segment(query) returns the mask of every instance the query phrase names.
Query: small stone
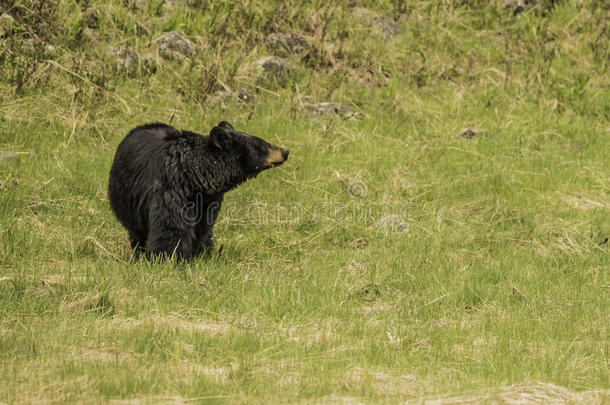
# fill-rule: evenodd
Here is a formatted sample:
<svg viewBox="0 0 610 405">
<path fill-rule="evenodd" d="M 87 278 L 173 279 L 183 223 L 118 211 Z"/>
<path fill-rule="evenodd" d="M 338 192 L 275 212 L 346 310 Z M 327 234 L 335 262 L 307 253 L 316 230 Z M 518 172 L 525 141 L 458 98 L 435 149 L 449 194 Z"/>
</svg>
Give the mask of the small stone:
<svg viewBox="0 0 610 405">
<path fill-rule="evenodd" d="M 308 49 L 309 45 L 306 39 L 301 35 L 294 32 L 285 32 L 281 33 L 272 33 L 267 36 L 266 42 L 270 49 L 279 54 L 285 56 L 292 54 L 300 53 Z"/>
<path fill-rule="evenodd" d="M 359 237 L 353 240 L 348 243 L 348 246 L 354 247 L 362 249 L 362 248 L 366 248 L 370 243 L 369 240 L 363 237 Z"/>
<path fill-rule="evenodd" d="M 256 96 L 248 89 L 241 88 L 234 92 L 229 89 L 225 89 L 219 90 L 210 95 L 207 99 L 206 103 L 209 105 L 216 105 L 225 103 L 232 99 L 240 103 L 247 104 L 251 103 L 256 101 Z"/>
<path fill-rule="evenodd" d="M 0 151 L 0 165 L 3 164 L 13 164 L 17 162 L 18 161 L 18 157 L 17 153 L 10 151 Z"/>
<path fill-rule="evenodd" d="M 524 9 L 524 2 L 521 0 L 500 0 L 501 6 L 502 4 L 505 9 L 512 11 L 515 15 L 523 11 Z"/>
<path fill-rule="evenodd" d="M 505 9 L 512 12 L 514 16 L 522 12 L 527 8 L 538 4 L 539 0 L 499 0 L 500 5 Z"/>
<path fill-rule="evenodd" d="M 137 71 L 139 60 L 137 53 L 131 48 L 120 47 L 113 49 L 112 54 L 114 58 L 114 66 L 117 71 L 125 73 L 129 75 L 133 74 Z"/>
<path fill-rule="evenodd" d="M 401 33 L 402 27 L 395 21 L 391 18 L 385 15 L 376 13 L 370 10 L 363 8 L 355 8 L 352 12 L 355 17 L 361 19 L 375 31 L 387 38 L 396 36 Z"/>
<path fill-rule="evenodd" d="M 274 78 L 279 81 L 283 81 L 286 77 L 288 73 L 292 70 L 292 66 L 288 62 L 281 58 L 277 57 L 266 57 L 256 62 L 261 67 L 263 75 L 270 76 Z"/>
<path fill-rule="evenodd" d="M 352 262 L 347 265 L 347 269 L 350 273 L 357 274 L 364 274 L 367 269 L 367 265 L 364 263 L 356 262 Z"/>
<path fill-rule="evenodd" d="M 275 56 L 267 56 L 256 61 L 245 65 L 240 68 L 238 76 L 250 77 L 256 80 L 256 82 L 265 84 L 272 83 L 276 83 L 279 85 L 284 85 L 289 73 L 292 69 L 292 65 L 282 58 Z"/>
<path fill-rule="evenodd" d="M 197 50 L 195 46 L 192 42 L 173 30 L 162 35 L 159 40 L 159 54 L 164 58 L 168 60 L 179 60 L 185 57 L 191 58 L 197 55 Z"/>
<path fill-rule="evenodd" d="M 321 115 L 330 114 L 336 114 L 341 116 L 345 118 L 351 118 L 360 114 L 350 106 L 343 103 L 322 102 L 320 103 L 302 103 L 302 109 L 312 113 Z"/>
<path fill-rule="evenodd" d="M 0 37 L 3 37 L 8 35 L 14 32 L 17 26 L 16 22 L 12 16 L 6 13 L 3 13 L 0 17 Z"/>
<path fill-rule="evenodd" d="M 396 215 L 391 215 L 381 218 L 378 222 L 378 227 L 382 228 L 386 234 L 393 232 L 409 233 L 410 229 L 408 224 L 400 217 Z"/>
<path fill-rule="evenodd" d="M 401 31 L 401 26 L 391 18 L 384 15 L 377 15 L 372 18 L 372 27 L 377 31 L 381 33 L 387 37 L 392 37 L 398 35 Z"/>
<path fill-rule="evenodd" d="M 247 89 L 241 88 L 239 88 L 236 93 L 237 100 L 242 103 L 245 104 L 249 104 L 255 102 L 257 98 L 255 94 L 251 91 Z"/>
<path fill-rule="evenodd" d="M 458 136 L 463 138 L 470 139 L 471 139 L 478 135 L 482 133 L 483 132 L 475 129 L 467 128 L 463 128 L 458 134 Z"/>
</svg>

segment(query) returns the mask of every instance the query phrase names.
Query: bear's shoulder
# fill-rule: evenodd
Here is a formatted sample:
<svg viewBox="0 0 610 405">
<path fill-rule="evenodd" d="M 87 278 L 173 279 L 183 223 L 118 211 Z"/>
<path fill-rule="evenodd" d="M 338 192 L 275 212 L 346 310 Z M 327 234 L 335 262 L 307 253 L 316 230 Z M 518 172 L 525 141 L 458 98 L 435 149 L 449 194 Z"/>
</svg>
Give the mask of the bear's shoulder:
<svg viewBox="0 0 610 405">
<path fill-rule="evenodd" d="M 202 140 L 206 138 L 202 135 L 198 133 L 186 130 L 181 130 L 180 132 L 183 137 L 187 139 L 200 140 Z"/>
</svg>

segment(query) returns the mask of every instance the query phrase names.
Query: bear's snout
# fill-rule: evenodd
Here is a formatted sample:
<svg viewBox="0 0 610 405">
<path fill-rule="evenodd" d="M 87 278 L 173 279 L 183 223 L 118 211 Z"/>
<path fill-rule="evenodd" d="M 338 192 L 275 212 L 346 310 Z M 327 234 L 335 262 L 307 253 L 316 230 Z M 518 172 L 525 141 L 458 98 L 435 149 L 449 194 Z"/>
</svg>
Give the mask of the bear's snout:
<svg viewBox="0 0 610 405">
<path fill-rule="evenodd" d="M 285 161 L 287 160 L 289 153 L 289 149 L 274 146 L 270 146 L 268 150 L 268 154 L 267 158 L 265 162 L 265 168 L 269 168 L 281 165 Z"/>
</svg>

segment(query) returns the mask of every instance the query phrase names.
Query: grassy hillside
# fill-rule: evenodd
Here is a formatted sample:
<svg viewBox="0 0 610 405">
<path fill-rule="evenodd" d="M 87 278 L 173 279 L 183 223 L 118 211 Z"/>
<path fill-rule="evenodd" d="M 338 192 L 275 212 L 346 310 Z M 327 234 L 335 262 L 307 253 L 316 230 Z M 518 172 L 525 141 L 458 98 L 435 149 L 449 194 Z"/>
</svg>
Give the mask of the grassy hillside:
<svg viewBox="0 0 610 405">
<path fill-rule="evenodd" d="M 610 8 L 606 0 L 506 1 L 318 1 L 23 0 L 0 2 L 0 389 L 0 402 L 300 402 L 310 403 L 443 402 L 540 402 L 606 403 L 610 401 L 610 71 Z M 221 120 L 292 150 L 289 161 L 227 194 L 215 234 L 223 254 L 186 264 L 132 259 L 126 234 L 110 210 L 106 194 L 108 174 L 116 146 L 131 127 L 157 120 L 204 133 Z"/>
</svg>

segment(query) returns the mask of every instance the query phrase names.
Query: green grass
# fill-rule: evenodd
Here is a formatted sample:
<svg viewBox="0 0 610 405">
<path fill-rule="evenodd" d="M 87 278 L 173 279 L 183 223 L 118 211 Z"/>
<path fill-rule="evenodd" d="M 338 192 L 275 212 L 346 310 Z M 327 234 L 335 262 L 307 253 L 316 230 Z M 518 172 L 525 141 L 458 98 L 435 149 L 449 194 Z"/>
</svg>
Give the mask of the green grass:
<svg viewBox="0 0 610 405">
<path fill-rule="evenodd" d="M 100 22 L 92 35 L 83 28 L 81 1 L 7 2 L 22 24 L 0 42 L 0 149 L 19 152 L 18 163 L 0 164 L 0 399 L 9 403 L 138 400 L 144 402 L 420 402 L 427 399 L 502 403 L 518 399 L 596 403 L 610 402 L 610 164 L 609 8 L 604 1 L 546 1 L 516 16 L 493 2 L 411 2 L 404 8 L 395 3 L 364 1 L 354 3 L 397 18 L 403 30 L 396 38 L 385 39 L 364 22 L 352 17 L 345 0 L 332 7 L 317 1 L 276 3 L 269 0 L 167 6 L 151 1 L 145 9 L 126 7 L 122 1 L 89 1 L 100 10 Z M 106 194 L 108 173 L 116 147 L 126 132 L 138 124 L 157 120 L 205 133 L 218 121 L 229 120 L 239 129 L 292 149 L 289 161 L 228 193 L 216 229 L 217 246 L 224 245 L 223 255 L 185 264 L 131 259 L 126 233 L 110 211 Z M 311 43 L 311 52 L 287 57 L 296 66 L 284 86 L 240 80 L 235 74 L 240 65 L 269 53 L 264 44 L 266 33 L 290 29 L 303 33 Z M 200 54 L 191 61 L 169 62 L 159 59 L 156 73 L 140 67 L 132 76 L 114 71 L 107 49 L 128 45 L 142 55 L 155 52 L 160 33 L 176 29 L 200 45 Z M 304 97 L 348 103 L 361 114 L 355 119 L 312 115 L 298 108 Z M 223 84 L 247 88 L 257 93 L 257 104 L 206 105 L 206 98 Z M 396 214 L 408 224 L 408 232 L 384 231 L 378 220 Z M 19 51 L 19 38 L 25 34 L 41 39 L 32 55 Z M 457 136 L 464 127 L 477 130 L 473 139 Z M 57 47 L 52 57 L 43 52 L 44 42 Z M 369 243 L 359 248 L 356 238 Z"/>
</svg>

